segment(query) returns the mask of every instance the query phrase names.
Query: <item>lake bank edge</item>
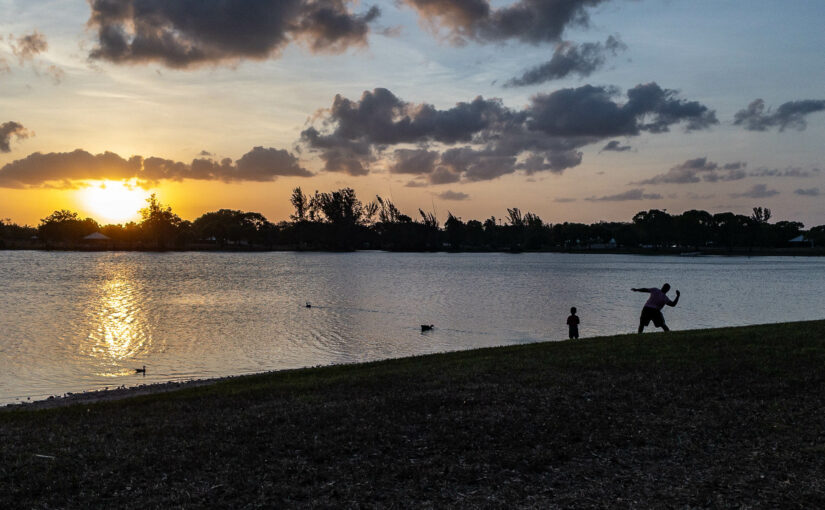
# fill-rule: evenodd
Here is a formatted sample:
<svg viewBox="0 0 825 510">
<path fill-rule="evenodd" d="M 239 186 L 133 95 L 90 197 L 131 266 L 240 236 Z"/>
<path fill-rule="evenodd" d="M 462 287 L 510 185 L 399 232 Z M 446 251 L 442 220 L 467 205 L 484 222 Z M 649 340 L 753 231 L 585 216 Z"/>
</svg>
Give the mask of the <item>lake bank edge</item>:
<svg viewBox="0 0 825 510">
<path fill-rule="evenodd" d="M 311 366 L 298 368 L 271 370 L 262 372 L 185 380 L 178 380 L 75 392 L 68 392 L 62 395 L 54 395 L 41 399 L 0 405 L 0 412 L 16 410 L 35 410 L 59 408 L 68 406 L 93 404 L 101 402 L 118 401 L 173 392 L 182 392 L 192 388 L 198 388 L 222 383 L 243 385 L 243 378 L 273 378 L 272 383 L 277 384 L 277 377 L 286 374 L 298 374 L 339 367 L 355 370 L 377 364 L 389 364 L 425 358 L 436 360 L 443 357 L 448 361 L 450 356 L 458 354 L 467 355 L 493 353 L 500 351 L 516 350 L 535 345 L 576 344 L 586 341 L 604 341 L 624 337 L 635 338 L 637 334 L 626 334 L 608 335 L 571 340 L 555 340 L 457 350 L 363 362 Z M 738 332 L 751 328 L 778 326 L 801 327 L 806 324 L 825 324 L 825 319 L 819 320 L 761 324 L 742 326 L 675 331 L 669 333 L 649 332 L 647 336 L 653 334 L 664 335 L 673 334 L 686 335 L 727 331 Z"/>
</svg>

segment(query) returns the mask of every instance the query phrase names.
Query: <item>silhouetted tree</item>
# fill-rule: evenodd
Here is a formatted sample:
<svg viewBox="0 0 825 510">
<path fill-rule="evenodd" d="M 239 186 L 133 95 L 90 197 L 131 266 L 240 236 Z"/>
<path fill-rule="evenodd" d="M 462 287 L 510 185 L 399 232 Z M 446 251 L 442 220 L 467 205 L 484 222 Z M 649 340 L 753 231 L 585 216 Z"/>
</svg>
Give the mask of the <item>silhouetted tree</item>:
<svg viewBox="0 0 825 510">
<path fill-rule="evenodd" d="M 524 226 L 524 219 L 521 212 L 519 208 L 508 208 L 507 211 L 508 214 L 507 219 L 507 223 L 513 227 L 520 228 Z"/>
<path fill-rule="evenodd" d="M 807 234 L 807 236 L 812 242 L 813 240 L 814 245 L 820 247 L 825 246 L 825 225 L 820 225 L 811 228 Z"/>
<path fill-rule="evenodd" d="M 692 246 L 697 249 L 711 240 L 712 236 L 713 221 L 713 217 L 710 213 L 700 210 L 690 210 L 674 218 L 678 234 L 680 244 L 684 246 Z"/>
<path fill-rule="evenodd" d="M 418 210 L 422 220 L 424 239 L 423 248 L 429 250 L 437 250 L 441 248 L 439 238 L 439 223 L 434 213 L 426 213 L 421 209 Z"/>
<path fill-rule="evenodd" d="M 726 246 L 729 250 L 736 246 L 745 246 L 747 241 L 747 228 L 750 222 L 749 218 L 729 212 L 713 214 L 713 227 L 715 242 L 721 246 Z"/>
<path fill-rule="evenodd" d="M 155 245 L 156 248 L 162 250 L 167 248 L 171 242 L 177 241 L 178 234 L 185 230 L 190 226 L 189 222 L 183 222 L 179 216 L 172 212 L 171 207 L 165 206 L 158 201 L 156 196 L 153 192 L 147 200 L 147 207 L 140 210 L 142 219 L 140 227 L 144 237 L 147 241 Z"/>
<path fill-rule="evenodd" d="M 445 223 L 445 232 L 447 239 L 447 241 L 450 245 L 451 249 L 457 251 L 462 249 L 466 232 L 465 231 L 465 225 L 460 218 L 456 217 L 450 212 L 448 212 L 448 218 Z"/>
<path fill-rule="evenodd" d="M 290 201 L 296 212 L 289 217 L 294 221 L 305 221 L 307 218 L 309 207 L 309 201 L 306 195 L 302 191 L 300 187 L 296 187 L 291 194 Z"/>
<path fill-rule="evenodd" d="M 465 228 L 466 234 L 465 238 L 468 245 L 472 246 L 473 248 L 478 249 L 485 246 L 485 233 L 483 224 L 477 220 L 469 220 L 466 224 Z"/>
<path fill-rule="evenodd" d="M 245 212 L 237 210 L 222 209 L 218 211 L 206 213 L 194 221 L 193 226 L 195 234 L 201 238 L 214 238 L 217 244 L 222 247 L 229 241 L 237 245 L 243 242 L 249 245 L 268 245 L 272 243 L 270 237 L 273 233 L 275 228 L 262 214 L 254 212 Z"/>
<path fill-rule="evenodd" d="M 656 247 L 669 245 L 672 241 L 674 236 L 673 227 L 673 219 L 668 213 L 655 209 L 648 210 L 637 213 L 633 218 L 633 222 L 639 229 L 643 243 Z"/>
<path fill-rule="evenodd" d="M 77 213 L 67 210 L 59 210 L 54 212 L 50 215 L 42 219 L 38 228 L 38 234 L 42 240 L 53 242 L 77 242 L 85 236 L 99 230 L 99 226 L 97 222 L 90 218 L 80 219 Z"/>
<path fill-rule="evenodd" d="M 790 221 L 780 221 L 772 225 L 771 234 L 774 241 L 773 246 L 787 246 L 790 240 L 800 235 L 804 226 L 804 224 L 800 222 Z"/>
<path fill-rule="evenodd" d="M 524 215 L 524 245 L 527 249 L 534 250 L 540 249 L 544 246 L 551 244 L 550 226 L 544 224 L 540 217 L 533 213 L 529 212 Z"/>
<path fill-rule="evenodd" d="M 370 223 L 378 208 L 375 204 L 364 205 L 357 197 L 353 188 L 344 188 L 328 193 L 320 193 L 316 191 L 310 202 L 310 218 L 322 217 L 329 228 L 318 229 L 324 239 L 323 244 L 330 248 L 341 250 L 351 250 L 363 243 L 370 233 L 364 230 L 365 225 Z"/>
<path fill-rule="evenodd" d="M 770 208 L 754 207 L 753 209 L 753 213 L 751 217 L 755 222 L 763 224 L 767 224 L 772 214 Z"/>
<path fill-rule="evenodd" d="M 12 240 L 16 241 L 31 240 L 32 236 L 37 235 L 37 229 L 33 227 L 17 225 L 8 218 L 4 220 L 0 220 L 0 239 Z"/>
</svg>

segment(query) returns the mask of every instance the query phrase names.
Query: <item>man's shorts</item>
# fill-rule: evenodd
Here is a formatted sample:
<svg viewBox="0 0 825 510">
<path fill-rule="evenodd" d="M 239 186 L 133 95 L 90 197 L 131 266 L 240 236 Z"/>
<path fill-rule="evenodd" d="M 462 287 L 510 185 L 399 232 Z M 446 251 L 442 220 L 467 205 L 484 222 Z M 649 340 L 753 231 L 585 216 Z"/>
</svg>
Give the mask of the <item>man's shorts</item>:
<svg viewBox="0 0 825 510">
<path fill-rule="evenodd" d="M 648 307 L 643 307 L 640 319 L 640 325 L 646 326 L 652 321 L 655 327 L 662 327 L 665 323 L 663 315 L 661 311 L 654 308 Z"/>
</svg>

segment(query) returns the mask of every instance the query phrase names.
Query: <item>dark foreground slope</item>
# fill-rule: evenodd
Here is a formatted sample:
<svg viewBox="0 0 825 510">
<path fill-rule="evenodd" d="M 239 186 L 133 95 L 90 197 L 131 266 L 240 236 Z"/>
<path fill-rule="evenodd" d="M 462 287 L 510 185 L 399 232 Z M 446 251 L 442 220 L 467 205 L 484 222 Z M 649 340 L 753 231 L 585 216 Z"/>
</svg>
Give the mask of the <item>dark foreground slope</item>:
<svg viewBox="0 0 825 510">
<path fill-rule="evenodd" d="M 607 338 L 480 350 L 359 365 L 311 369 L 248 377 L 175 392 L 118 401 L 43 410 L 18 410 L 0 413 L 0 507 L 252 507 L 256 506 L 475 507 L 651 507 L 693 506 L 824 507 L 825 498 L 825 321 Z"/>
</svg>

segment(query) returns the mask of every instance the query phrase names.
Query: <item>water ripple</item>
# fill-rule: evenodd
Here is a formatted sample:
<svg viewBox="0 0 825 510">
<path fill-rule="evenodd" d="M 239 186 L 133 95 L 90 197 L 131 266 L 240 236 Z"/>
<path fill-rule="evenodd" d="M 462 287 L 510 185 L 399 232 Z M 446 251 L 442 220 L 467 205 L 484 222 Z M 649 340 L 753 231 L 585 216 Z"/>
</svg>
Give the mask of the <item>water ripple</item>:
<svg viewBox="0 0 825 510">
<path fill-rule="evenodd" d="M 71 391 L 386 358 L 466 348 L 566 338 L 565 320 L 570 306 L 578 306 L 583 336 L 634 332 L 644 296 L 628 291 L 632 287 L 659 285 L 667 280 L 683 293 L 678 307 L 664 312 L 671 327 L 678 329 L 822 318 L 820 291 L 825 285 L 825 259 L 781 258 L 680 258 L 607 255 L 527 254 L 255 253 L 65 253 L 0 251 L 0 277 L 4 283 L 0 299 L 0 402 Z M 435 324 L 435 330 L 421 334 L 420 324 Z M 148 366 L 145 376 L 135 374 L 134 367 Z"/>
</svg>

